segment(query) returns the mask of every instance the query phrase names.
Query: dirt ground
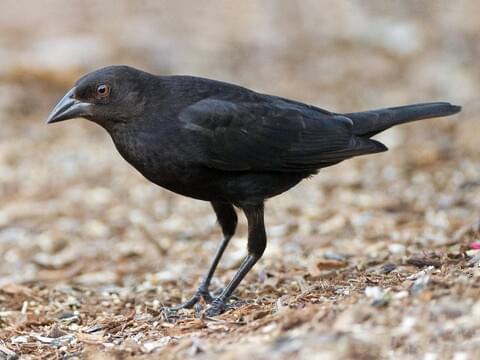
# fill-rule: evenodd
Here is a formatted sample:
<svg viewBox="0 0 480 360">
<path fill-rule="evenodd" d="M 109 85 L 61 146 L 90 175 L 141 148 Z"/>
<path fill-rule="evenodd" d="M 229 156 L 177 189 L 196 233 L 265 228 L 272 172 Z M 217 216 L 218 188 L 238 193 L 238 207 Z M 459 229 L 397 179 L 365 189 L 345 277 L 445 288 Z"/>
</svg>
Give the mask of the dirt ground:
<svg viewBox="0 0 480 360">
<path fill-rule="evenodd" d="M 133 2 L 108 0 L 67 2 L 54 0 L 42 2 L 4 0 L 0 8 L 0 359 L 213 359 L 479 359 L 480 350 L 480 250 L 474 249 L 480 241 L 480 66 L 480 38 L 479 3 L 475 1 L 313 1 Z M 106 133 L 95 125 L 79 119 L 48 127 L 44 123 L 49 110 L 80 74 L 110 63 L 128 63 L 160 74 L 187 73 L 235 82 L 265 92 L 302 100 L 335 111 L 348 111 L 433 100 L 445 100 L 463 105 L 464 111 L 457 117 L 429 120 L 392 129 L 376 137 L 390 148 L 389 152 L 350 160 L 322 171 L 289 192 L 266 202 L 266 220 L 269 242 L 264 256 L 234 294 L 247 303 L 216 318 L 203 318 L 201 308 L 172 314 L 164 309 L 191 297 L 215 250 L 221 235 L 209 204 L 175 195 L 150 183 L 120 158 Z M 216 274 L 211 290 L 221 289 L 231 279 L 246 252 L 246 223 L 241 213 L 238 230 Z"/>
</svg>

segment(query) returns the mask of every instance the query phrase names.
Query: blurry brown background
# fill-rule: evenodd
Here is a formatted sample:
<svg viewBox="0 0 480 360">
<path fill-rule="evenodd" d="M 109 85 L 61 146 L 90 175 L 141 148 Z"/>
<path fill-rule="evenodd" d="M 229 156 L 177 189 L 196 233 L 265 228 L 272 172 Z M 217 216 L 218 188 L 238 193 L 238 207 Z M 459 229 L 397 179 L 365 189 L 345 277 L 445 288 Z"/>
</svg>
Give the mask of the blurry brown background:
<svg viewBox="0 0 480 360">
<path fill-rule="evenodd" d="M 411 290 L 407 278 L 421 269 L 407 265 L 408 257 L 426 254 L 444 259 L 449 250 L 460 256 L 460 247 L 479 238 L 468 229 L 478 220 L 480 203 L 480 65 L 480 3 L 476 1 L 135 1 L 26 1 L 2 0 L 0 8 L 0 285 L 0 326 L 5 329 L 0 338 L 18 353 L 64 354 L 88 350 L 87 342 L 68 343 L 64 350 L 41 345 L 31 337 L 21 344 L 14 335 L 49 332 L 28 319 L 18 327 L 18 317 L 26 300 L 26 311 L 81 340 L 80 330 L 99 321 L 101 315 L 120 316 L 133 307 L 138 315 L 155 313 L 160 304 L 172 305 L 189 296 L 203 272 L 220 236 L 208 204 L 176 196 L 147 182 L 121 159 L 102 129 L 81 119 L 48 127 L 44 123 L 49 110 L 81 74 L 105 65 L 125 63 L 159 74 L 191 74 L 233 82 L 261 91 L 305 101 L 334 111 L 352 111 L 424 101 L 444 100 L 465 106 L 460 116 L 425 121 L 392 129 L 377 137 L 391 149 L 388 153 L 352 160 L 331 168 L 266 204 L 269 244 L 264 258 L 248 278 L 238 295 L 262 301 L 246 313 L 268 313 L 267 320 L 256 326 L 215 331 L 218 341 L 212 344 L 208 326 L 187 327 L 172 333 L 145 320 L 144 339 L 131 340 L 139 331 L 116 333 L 117 338 L 132 342 L 133 350 L 120 341 L 114 349 L 132 354 L 148 352 L 147 339 L 171 338 L 163 344 L 172 356 L 215 351 L 226 356 L 252 355 L 249 346 L 228 345 L 240 332 L 259 356 L 296 354 L 305 358 L 317 353 L 334 358 L 363 355 L 416 357 L 431 352 L 432 359 L 473 354 L 479 345 L 478 267 L 455 264 L 437 266 L 434 275 L 449 286 L 429 285 L 430 298 L 400 297 L 381 313 L 370 306 L 365 286 L 376 286 L 396 294 Z M 242 216 L 239 232 L 221 266 L 214 287 L 221 287 L 229 279 L 245 252 L 245 226 Z M 323 277 L 321 258 L 332 252 L 349 263 L 341 275 Z M 398 268 L 370 283 L 368 275 L 389 262 Z M 79 311 L 75 329 L 56 320 L 66 311 Z M 308 308 L 307 316 L 277 310 L 279 298 L 288 309 Z M 279 336 L 286 336 L 294 342 L 278 345 Z M 77 300 L 86 294 L 96 301 Z M 192 334 L 199 339 L 187 344 Z M 98 344 L 110 341 L 100 336 Z M 74 305 L 64 299 L 76 298 Z M 442 345 L 434 344 L 443 335 Z M 286 324 L 295 323 L 293 331 Z"/>
</svg>

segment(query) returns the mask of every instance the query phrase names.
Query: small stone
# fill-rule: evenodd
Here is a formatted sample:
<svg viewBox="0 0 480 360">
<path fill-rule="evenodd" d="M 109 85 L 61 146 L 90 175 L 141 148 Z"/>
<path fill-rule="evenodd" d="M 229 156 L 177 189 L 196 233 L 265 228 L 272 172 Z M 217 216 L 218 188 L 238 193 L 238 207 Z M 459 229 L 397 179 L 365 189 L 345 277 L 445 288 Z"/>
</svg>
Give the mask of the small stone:
<svg viewBox="0 0 480 360">
<path fill-rule="evenodd" d="M 383 274 L 388 274 L 397 268 L 397 265 L 392 263 L 387 263 L 383 265 L 380 272 Z"/>
<path fill-rule="evenodd" d="M 390 299 L 390 297 L 389 293 L 385 291 L 381 288 L 376 286 L 370 287 L 372 286 L 369 286 L 365 288 L 365 294 L 367 297 L 372 299 L 372 301 L 371 305 L 375 307 L 379 307 L 387 305 Z"/>
<path fill-rule="evenodd" d="M 415 295 L 420 293 L 425 290 L 428 285 L 430 282 L 430 276 L 427 274 L 423 274 L 423 275 L 417 278 L 413 284 L 411 288 L 411 292 Z"/>
</svg>

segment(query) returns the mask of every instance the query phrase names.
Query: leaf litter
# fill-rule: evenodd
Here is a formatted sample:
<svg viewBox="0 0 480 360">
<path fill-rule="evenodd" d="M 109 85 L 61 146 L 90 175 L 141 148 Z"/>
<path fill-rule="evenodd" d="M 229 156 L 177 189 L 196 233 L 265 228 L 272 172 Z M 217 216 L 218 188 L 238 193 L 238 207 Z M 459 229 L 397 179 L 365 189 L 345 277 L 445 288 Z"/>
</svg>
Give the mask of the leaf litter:
<svg viewBox="0 0 480 360">
<path fill-rule="evenodd" d="M 478 109 L 471 102 L 459 119 L 435 120 L 395 129 L 383 135 L 392 149 L 385 154 L 355 159 L 323 171 L 286 194 L 267 202 L 266 218 L 269 243 L 265 255 L 235 293 L 239 306 L 215 318 L 201 317 L 207 303 L 194 309 L 172 312 L 167 309 L 191 297 L 221 237 L 209 205 L 168 193 L 147 182 L 118 157 L 102 130 L 80 121 L 48 128 L 41 122 L 51 105 L 82 71 L 77 67 L 56 71 L 6 64 L 0 77 L 0 120 L 3 128 L 0 134 L 0 359 L 129 359 L 212 359 L 293 359 L 393 359 L 474 359 L 480 348 L 480 180 Z M 275 91 L 294 97 L 303 94 L 322 94 L 306 100 L 339 109 L 385 103 L 403 103 L 411 100 L 451 95 L 444 88 L 425 89 L 420 84 L 432 82 L 429 69 L 435 64 L 437 82 L 452 84 L 450 76 L 455 76 L 455 91 L 465 88 L 480 92 L 474 65 L 449 72 L 453 60 L 429 46 L 415 55 L 397 54 L 393 48 L 367 42 L 362 23 L 374 27 L 381 15 L 357 10 L 348 20 L 353 30 L 318 45 L 319 33 L 302 45 L 294 38 L 270 43 L 297 46 L 322 69 L 335 68 L 338 73 L 321 72 L 316 83 L 301 74 L 314 65 L 303 63 L 290 52 L 274 61 L 284 65 L 252 73 L 251 69 L 268 62 L 238 39 L 234 28 L 220 32 L 249 56 L 234 60 L 230 47 L 213 49 L 226 41 L 212 42 L 208 49 L 219 52 L 210 59 L 209 68 L 232 68 L 241 81 L 263 90 L 275 77 Z M 247 234 L 245 221 L 241 216 L 238 231 L 219 267 L 211 287 L 214 292 L 226 286 L 244 256 Z M 412 94 L 402 93 L 390 80 L 400 67 L 419 83 L 400 85 Z M 185 70 L 170 63 L 158 65 L 158 72 L 180 72 Z M 296 31 L 301 27 L 281 16 L 271 18 Z M 375 94 L 387 93 L 379 102 L 363 89 L 376 85 Z M 130 30 L 130 9 L 118 18 L 126 21 L 119 29 Z M 151 27 L 174 23 L 142 17 Z M 123 48 L 115 42 L 123 36 L 117 36 L 110 42 L 119 46 L 111 60 L 115 62 Z M 178 43 L 193 41 L 178 28 Z M 353 71 L 360 86 L 343 81 Z M 479 42 L 471 31 L 465 46 Z M 123 7 L 115 3 L 108 11 L 121 12 Z M 457 28 L 446 26 L 450 35 L 458 34 Z M 1 51 L 24 51 L 11 45 Z M 466 18 L 461 20 L 461 30 L 467 32 Z M 40 62 L 45 56 L 35 52 L 32 56 Z M 164 50 L 156 48 L 152 59 Z M 404 23 L 416 30 L 414 21 Z M 2 34 L 11 30 L 1 24 Z M 279 48 L 264 50 L 279 54 Z M 222 66 L 212 63 L 220 58 Z"/>
</svg>

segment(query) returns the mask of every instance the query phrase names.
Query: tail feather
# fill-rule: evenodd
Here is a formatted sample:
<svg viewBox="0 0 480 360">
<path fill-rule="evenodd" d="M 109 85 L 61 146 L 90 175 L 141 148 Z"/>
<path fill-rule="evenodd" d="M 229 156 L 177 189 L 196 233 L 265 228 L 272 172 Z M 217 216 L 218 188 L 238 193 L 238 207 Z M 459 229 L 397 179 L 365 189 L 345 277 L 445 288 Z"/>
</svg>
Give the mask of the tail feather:
<svg viewBox="0 0 480 360">
<path fill-rule="evenodd" d="M 373 110 L 369 111 L 343 114 L 353 121 L 353 131 L 355 135 L 366 137 L 370 137 L 387 129 L 393 126 L 404 123 L 430 118 L 448 116 L 459 112 L 462 107 L 445 102 L 432 102 L 430 103 L 424 103 L 402 106 Z"/>
</svg>

